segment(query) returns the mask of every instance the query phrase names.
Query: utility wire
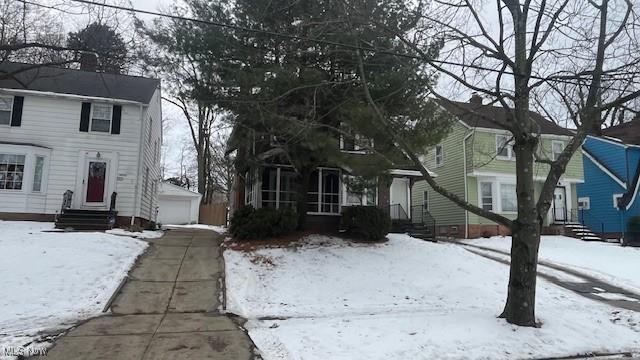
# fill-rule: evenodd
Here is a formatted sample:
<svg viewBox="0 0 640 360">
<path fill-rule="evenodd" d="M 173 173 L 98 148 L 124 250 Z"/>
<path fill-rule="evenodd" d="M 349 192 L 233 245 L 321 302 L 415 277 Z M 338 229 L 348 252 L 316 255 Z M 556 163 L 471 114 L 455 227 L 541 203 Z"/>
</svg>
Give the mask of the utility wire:
<svg viewBox="0 0 640 360">
<path fill-rule="evenodd" d="M 275 37 L 285 38 L 302 41 L 312 42 L 355 50 L 372 52 L 395 56 L 445 65 L 469 68 L 478 70 L 511 75 L 515 76 L 516 74 L 512 72 L 499 70 L 471 64 L 465 64 L 449 61 L 433 59 L 427 60 L 420 56 L 370 47 L 342 43 L 329 40 L 311 38 L 266 30 L 256 29 L 218 22 L 187 17 L 178 15 L 164 14 L 159 12 L 98 2 L 90 0 L 69 0 L 73 2 L 131 12 L 178 20 L 198 23 L 248 32 L 269 35 Z M 529 77 L 536 80 L 561 82 L 572 85 L 582 85 L 572 80 L 590 75 L 586 73 L 569 76 L 545 77 L 531 74 Z M 51 8 L 51 6 L 47 6 L 27 0 L 16 0 L 23 3 L 42 7 Z M 603 88 L 625 92 L 635 92 L 632 90 L 615 88 L 600 86 Z M 612 73 L 611 76 L 633 74 L 637 74 L 638 72 L 628 72 L 623 73 Z"/>
</svg>

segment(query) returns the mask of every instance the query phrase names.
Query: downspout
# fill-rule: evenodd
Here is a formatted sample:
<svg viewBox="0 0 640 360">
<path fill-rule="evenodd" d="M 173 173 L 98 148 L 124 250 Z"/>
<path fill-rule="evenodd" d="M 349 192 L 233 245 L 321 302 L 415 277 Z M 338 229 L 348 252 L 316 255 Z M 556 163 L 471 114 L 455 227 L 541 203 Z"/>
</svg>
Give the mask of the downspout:
<svg viewBox="0 0 640 360">
<path fill-rule="evenodd" d="M 139 154 L 138 159 L 138 169 L 136 179 L 136 183 L 134 193 L 134 209 L 133 213 L 131 217 L 130 225 L 133 226 L 135 222 L 136 215 L 140 215 L 141 197 L 142 196 L 138 197 L 139 193 L 140 184 L 142 180 L 141 177 L 143 158 L 144 154 L 143 150 L 144 122 L 144 116 L 143 105 L 141 104 L 139 105 L 140 111 L 140 127 L 139 146 L 138 150 Z"/>
<path fill-rule="evenodd" d="M 468 202 L 468 195 L 467 172 L 467 164 L 466 143 L 467 139 L 474 134 L 475 129 L 468 134 L 464 137 L 463 142 L 463 170 L 464 192 L 464 198 L 465 202 Z M 469 215 L 468 210 L 465 209 L 465 239 L 467 239 L 469 234 Z"/>
</svg>

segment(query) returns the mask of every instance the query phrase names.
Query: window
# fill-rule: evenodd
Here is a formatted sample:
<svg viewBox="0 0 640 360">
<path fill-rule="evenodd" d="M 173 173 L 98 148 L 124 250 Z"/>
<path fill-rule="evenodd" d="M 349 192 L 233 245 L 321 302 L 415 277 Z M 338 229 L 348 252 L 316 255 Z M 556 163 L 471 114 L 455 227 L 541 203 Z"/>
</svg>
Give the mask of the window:
<svg viewBox="0 0 640 360">
<path fill-rule="evenodd" d="M 245 177 L 245 204 L 248 205 L 250 204 L 253 205 L 253 201 L 254 175 L 253 177 L 254 172 L 252 168 L 250 171 L 246 172 Z"/>
<path fill-rule="evenodd" d="M 513 144 L 510 137 L 506 135 L 496 135 L 496 153 L 498 158 L 503 159 L 510 160 L 514 158 L 513 149 Z"/>
<path fill-rule="evenodd" d="M 15 190 L 22 190 L 25 161 L 25 155 L 0 154 L 0 189 Z"/>
<path fill-rule="evenodd" d="M 312 173 L 310 184 L 308 191 L 308 211 L 311 212 L 335 214 L 339 214 L 340 210 L 339 200 L 340 198 L 340 186 L 339 171 L 330 169 L 318 169 Z"/>
<path fill-rule="evenodd" d="M 44 157 L 42 156 L 36 156 L 35 158 L 34 175 L 32 189 L 33 192 L 40 192 L 42 188 L 42 184 L 44 165 Z"/>
<path fill-rule="evenodd" d="M 279 208 L 294 208 L 296 204 L 296 199 L 297 193 L 295 187 L 296 174 L 293 170 L 284 168 L 264 168 L 262 176 L 262 207 Z"/>
<path fill-rule="evenodd" d="M 113 106 L 108 104 L 94 103 L 92 107 L 91 130 L 93 132 L 105 132 L 107 133 L 111 131 L 111 122 Z"/>
<path fill-rule="evenodd" d="M 481 182 L 480 184 L 481 202 L 481 207 L 485 210 L 492 211 L 493 209 L 493 187 L 491 182 Z"/>
<path fill-rule="evenodd" d="M 376 205 L 376 190 L 375 186 L 370 186 L 362 181 L 353 176 L 346 176 L 343 178 L 344 190 L 344 205 L 350 206 L 359 205 L 373 206 Z"/>
<path fill-rule="evenodd" d="M 429 203 L 429 196 L 428 191 L 423 191 L 423 209 L 428 210 L 430 210 Z"/>
<path fill-rule="evenodd" d="M 11 119 L 13 103 L 13 97 L 0 97 L 0 125 L 10 125 L 11 123 Z"/>
<path fill-rule="evenodd" d="M 620 200 L 623 196 L 623 194 L 613 194 L 613 206 L 615 209 L 619 209 L 619 202 Z"/>
<path fill-rule="evenodd" d="M 373 139 L 367 137 L 357 133 L 352 130 L 344 125 L 341 125 L 342 127 L 343 134 L 340 135 L 340 149 L 344 151 L 365 151 L 374 147 L 374 143 Z"/>
<path fill-rule="evenodd" d="M 564 142 L 560 141 L 552 141 L 552 161 L 556 161 L 562 153 L 565 147 Z"/>
<path fill-rule="evenodd" d="M 435 160 L 436 166 L 442 166 L 444 161 L 443 146 L 441 145 L 436 145 L 435 148 Z"/>
<path fill-rule="evenodd" d="M 506 184 L 502 183 L 500 186 L 501 210 L 503 212 L 517 212 L 517 207 L 516 184 Z"/>
<path fill-rule="evenodd" d="M 590 210 L 590 197 L 582 197 L 578 198 L 578 209 L 581 210 Z"/>
</svg>

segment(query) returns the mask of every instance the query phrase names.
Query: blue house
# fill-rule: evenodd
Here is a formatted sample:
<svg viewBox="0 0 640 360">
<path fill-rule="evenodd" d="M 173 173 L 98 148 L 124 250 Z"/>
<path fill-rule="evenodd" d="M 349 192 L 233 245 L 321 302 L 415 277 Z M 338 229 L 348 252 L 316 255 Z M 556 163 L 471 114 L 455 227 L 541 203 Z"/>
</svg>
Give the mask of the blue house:
<svg viewBox="0 0 640 360">
<path fill-rule="evenodd" d="M 640 197 L 638 197 L 640 170 L 640 118 L 637 117 L 632 121 L 604 130 L 602 136 L 588 136 L 583 145 L 583 162 L 585 182 L 577 185 L 578 207 L 578 218 L 582 224 L 605 239 L 624 239 L 627 243 L 635 236 L 629 232 L 629 221 L 631 217 L 640 215 Z"/>
</svg>

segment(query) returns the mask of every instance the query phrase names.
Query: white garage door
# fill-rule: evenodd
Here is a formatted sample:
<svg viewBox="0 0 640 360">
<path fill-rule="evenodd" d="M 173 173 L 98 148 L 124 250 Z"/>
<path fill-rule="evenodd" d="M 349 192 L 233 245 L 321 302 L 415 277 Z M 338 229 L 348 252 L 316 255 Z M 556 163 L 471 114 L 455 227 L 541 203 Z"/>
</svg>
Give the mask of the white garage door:
<svg viewBox="0 0 640 360">
<path fill-rule="evenodd" d="M 164 225 L 167 224 L 187 224 L 191 222 L 190 218 L 191 210 L 191 200 L 173 199 L 160 199 L 159 204 L 158 221 Z"/>
</svg>

